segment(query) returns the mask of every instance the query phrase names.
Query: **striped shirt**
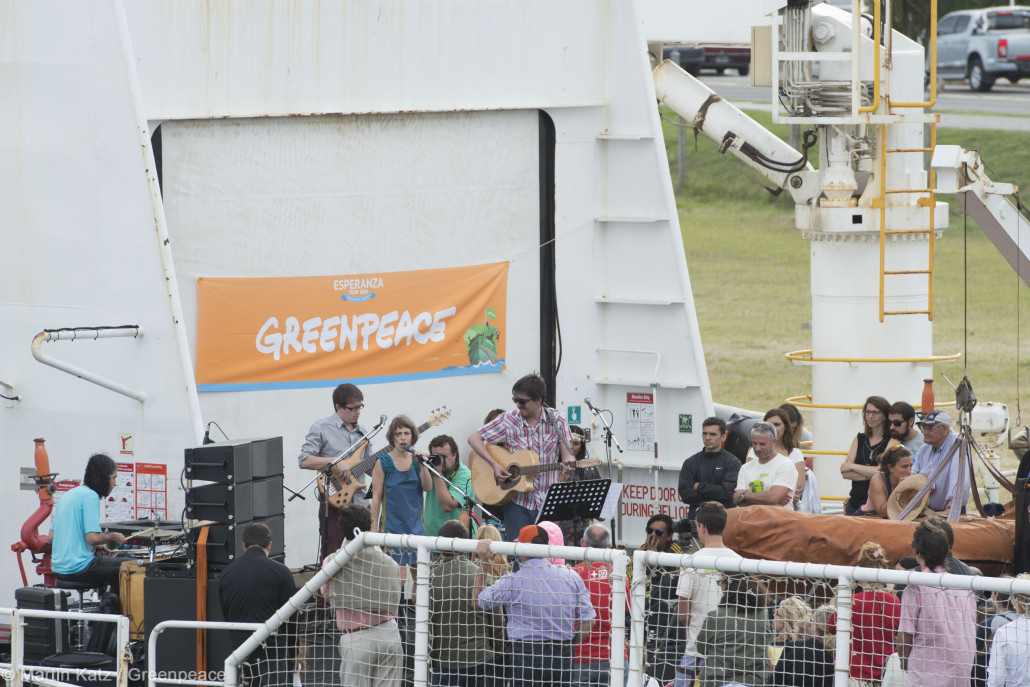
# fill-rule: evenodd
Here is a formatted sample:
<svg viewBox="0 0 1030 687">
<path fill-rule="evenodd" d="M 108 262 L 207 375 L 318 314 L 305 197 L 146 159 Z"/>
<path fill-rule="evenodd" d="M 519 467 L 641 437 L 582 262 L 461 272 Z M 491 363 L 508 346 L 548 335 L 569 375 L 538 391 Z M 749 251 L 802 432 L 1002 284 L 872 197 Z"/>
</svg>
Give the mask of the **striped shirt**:
<svg viewBox="0 0 1030 687">
<path fill-rule="evenodd" d="M 480 435 L 486 443 L 492 444 L 503 442 L 506 448 L 513 453 L 525 449 L 535 452 L 539 458 L 540 464 L 551 464 L 559 461 L 559 430 L 567 442 L 571 436 L 568 423 L 562 415 L 551 409 L 544 408 L 541 413 L 550 413 L 556 421 L 558 432 L 542 414 L 535 428 L 531 427 L 522 417 L 517 409 L 502 414 L 479 430 Z M 559 480 L 560 470 L 538 473 L 533 479 L 534 492 L 516 493 L 513 499 L 515 504 L 536 512 L 542 507 L 549 487 Z"/>
</svg>

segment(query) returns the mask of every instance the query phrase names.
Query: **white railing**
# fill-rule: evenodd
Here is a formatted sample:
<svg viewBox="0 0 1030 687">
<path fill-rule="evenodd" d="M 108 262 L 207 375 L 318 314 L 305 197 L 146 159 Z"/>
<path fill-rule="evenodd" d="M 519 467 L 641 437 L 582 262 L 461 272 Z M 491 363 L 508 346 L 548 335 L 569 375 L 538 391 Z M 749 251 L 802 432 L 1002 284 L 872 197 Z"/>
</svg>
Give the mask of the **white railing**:
<svg viewBox="0 0 1030 687">
<path fill-rule="evenodd" d="M 662 637 L 671 637 L 679 621 L 675 609 L 664 615 L 653 612 L 654 571 L 662 571 L 674 586 L 681 570 L 713 571 L 768 582 L 784 597 L 806 594 L 821 584 L 832 589 L 830 604 L 836 616 L 834 650 L 827 655 L 827 674 L 833 673 L 835 687 L 846 686 L 851 668 L 854 595 L 859 584 L 867 590 L 918 586 L 940 590 L 967 590 L 979 593 L 1024 594 L 1030 605 L 1030 581 L 988 577 L 859 568 L 844 566 L 754 560 L 635 551 L 632 560 L 621 550 L 491 542 L 491 551 L 509 556 L 536 558 L 564 558 L 570 565 L 583 561 L 601 561 L 611 564 L 610 633 L 608 647 L 613 658 L 628 654 L 628 663 L 612 660 L 609 685 L 641 687 L 656 675 L 663 681 L 671 678 L 660 674 L 661 651 L 668 651 L 667 662 L 679 663 L 684 647 L 671 640 L 661 647 Z M 364 533 L 341 548 L 288 602 L 263 624 L 169 621 L 158 626 L 149 639 L 148 687 L 182 685 L 235 687 L 240 682 L 240 666 L 276 633 L 296 632 L 309 663 L 320 649 L 332 671 L 339 670 L 337 647 L 341 636 L 330 608 L 323 601 L 317 613 L 312 601 L 319 596 L 319 590 L 367 545 L 416 550 L 417 561 L 414 579 L 414 620 L 407 626 L 406 641 L 413 668 L 409 677 L 417 687 L 427 685 L 431 668 L 435 671 L 432 616 L 434 600 L 433 574 L 436 552 L 474 553 L 478 542 L 471 540 Z M 155 670 L 160 632 L 168 627 L 253 630 L 253 634 L 226 658 L 223 679 L 192 680 L 166 676 Z M 81 614 L 50 611 L 8 610 L 12 618 L 12 661 L 0 667 L 11 672 L 11 684 L 18 687 L 27 682 L 50 684 L 49 676 L 62 670 L 23 665 L 23 617 L 82 619 Z M 122 617 L 90 614 L 89 619 L 118 623 L 118 642 L 122 657 L 117 672 L 95 671 L 98 677 L 116 677 L 124 687 L 127 665 L 128 620 Z M 761 607 L 763 622 L 773 627 L 771 612 L 779 606 L 766 600 Z M 629 562 L 633 569 L 629 587 L 629 624 L 625 581 Z M 313 685 L 336 680 L 312 678 L 310 672 L 302 684 Z M 306 623 L 307 631 L 283 626 Z M 764 655 L 768 642 L 752 648 Z M 306 613 L 319 616 L 316 622 L 303 619 Z M 303 670 L 298 663 L 291 663 L 290 670 Z"/>
<path fill-rule="evenodd" d="M 47 685 L 62 684 L 68 680 L 52 679 L 70 676 L 86 680 L 115 679 L 118 687 L 127 687 L 130 656 L 128 648 L 129 636 L 129 619 L 121 615 L 28 609 L 0 609 L 0 616 L 10 617 L 11 627 L 11 660 L 8 664 L 0 662 L 0 673 L 11 687 L 22 687 L 24 683 Z M 26 663 L 24 654 L 26 618 L 84 621 L 116 624 L 117 667 L 115 671 L 96 669 L 44 666 Z"/>
<path fill-rule="evenodd" d="M 834 605 L 837 616 L 833 660 L 834 687 L 847 687 L 851 667 L 852 611 L 853 593 L 857 582 L 889 590 L 891 586 L 904 588 L 916 585 L 938 589 L 967 590 L 974 592 L 1030 595 L 1030 580 L 895 570 L 864 568 L 834 565 L 740 559 L 702 555 L 680 555 L 636 550 L 633 557 L 633 573 L 631 583 L 631 631 L 643 635 L 645 626 L 645 598 L 648 592 L 648 565 L 656 566 L 670 571 L 680 569 L 717 570 L 723 573 L 742 573 L 754 578 L 798 584 L 802 583 L 806 588 L 820 581 L 835 583 Z M 642 658 L 630 655 L 629 686 L 640 685 L 641 674 L 636 669 Z M 639 642 L 633 641 L 630 647 L 639 649 Z"/>
</svg>

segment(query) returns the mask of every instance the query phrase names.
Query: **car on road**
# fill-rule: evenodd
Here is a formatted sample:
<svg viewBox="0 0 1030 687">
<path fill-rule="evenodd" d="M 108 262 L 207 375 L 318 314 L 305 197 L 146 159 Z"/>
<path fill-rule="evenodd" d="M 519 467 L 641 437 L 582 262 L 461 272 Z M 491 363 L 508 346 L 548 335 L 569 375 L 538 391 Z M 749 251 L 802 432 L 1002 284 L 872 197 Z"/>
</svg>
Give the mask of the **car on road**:
<svg viewBox="0 0 1030 687">
<path fill-rule="evenodd" d="M 1005 6 L 973 10 L 962 10 L 949 13 L 940 19 L 937 26 L 937 76 L 942 80 L 967 79 L 971 90 L 979 92 L 989 91 L 997 79 L 1004 77 L 1013 83 L 1030 76 L 1030 6 Z M 927 74 L 929 74 L 929 53 L 927 59 Z"/>
<path fill-rule="evenodd" d="M 689 73 L 697 77 L 702 69 L 714 71 L 718 74 L 723 74 L 726 69 L 734 69 L 742 76 L 747 76 L 750 68 L 751 50 L 750 45 L 724 44 L 699 44 L 695 45 L 666 45 L 663 49 L 663 59 L 671 59 Z"/>
</svg>

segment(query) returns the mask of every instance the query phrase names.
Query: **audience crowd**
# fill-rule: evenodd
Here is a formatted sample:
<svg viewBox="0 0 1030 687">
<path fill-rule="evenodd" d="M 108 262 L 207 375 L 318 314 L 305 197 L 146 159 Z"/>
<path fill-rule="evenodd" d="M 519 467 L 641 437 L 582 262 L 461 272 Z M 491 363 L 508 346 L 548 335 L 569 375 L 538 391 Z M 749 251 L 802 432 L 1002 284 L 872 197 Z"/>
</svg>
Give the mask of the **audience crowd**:
<svg viewBox="0 0 1030 687">
<path fill-rule="evenodd" d="M 776 686 L 781 687 L 832 687 L 839 619 L 836 590 L 802 589 L 784 579 L 719 570 L 708 561 L 741 559 L 723 540 L 729 509 L 763 505 L 810 513 L 820 513 L 819 487 L 803 453 L 804 422 L 796 407 L 787 403 L 743 424 L 711 416 L 701 423 L 702 450 L 682 462 L 677 493 L 689 508 L 682 522 L 658 512 L 647 520 L 639 553 L 689 554 L 701 564 L 675 568 L 648 562 L 643 572 L 644 670 L 651 682 L 670 687 Z M 431 564 L 429 611 L 429 684 L 459 687 L 516 687 L 553 684 L 592 687 L 610 684 L 613 668 L 627 668 L 631 587 L 635 559 L 630 558 L 625 585 L 627 649 L 614 657 L 611 652 L 613 572 L 608 562 L 524 556 L 512 561 L 490 549 L 503 533 L 486 522 L 471 532 L 467 519 L 448 519 L 438 526 L 439 537 L 477 539 L 475 555 L 439 551 Z M 848 686 L 1030 687 L 1030 594 L 979 596 L 973 592 L 930 584 L 897 585 L 858 581 L 850 592 L 848 620 Z M 939 409 L 918 416 L 911 405 L 871 395 L 862 406 L 862 430 L 855 435 L 840 472 L 852 485 L 844 509 L 847 516 L 920 519 L 911 538 L 913 557 L 892 562 L 880 542 L 866 542 L 857 553 L 854 565 L 873 570 L 904 569 L 926 573 L 980 574 L 953 556 L 954 533 L 944 516 L 958 517 L 970 495 L 954 456 L 956 438 L 949 415 Z M 414 562 L 410 554 L 369 552 L 349 563 L 323 589 L 341 632 L 340 653 L 349 674 L 340 673 L 341 685 L 402 685 L 412 681 L 401 665 L 411 656 L 410 638 L 398 633 L 395 618 L 403 614 L 405 569 Z M 350 505 L 342 530 L 377 528 L 418 534 L 417 513 L 409 508 L 418 492 L 437 488 L 412 457 L 419 428 L 402 416 L 390 428 L 391 452 L 373 474 L 373 506 L 384 506 L 385 515 L 356 515 Z M 544 520 L 506 531 L 503 536 L 525 544 L 609 549 L 613 538 L 607 526 L 583 517 L 557 523 Z M 518 424 L 514 414 L 488 419 L 479 441 L 469 440 L 480 456 L 505 422 Z M 355 591 L 354 567 L 376 577 L 377 595 L 361 600 Z M 581 461 L 586 457 L 584 432 L 557 426 L 574 440 L 559 451 Z M 751 446 L 740 454 L 726 449 L 729 432 L 746 427 Z M 536 392 L 516 390 L 513 398 L 524 418 Z M 593 479 L 598 476 L 566 463 L 560 479 Z M 358 641 L 360 632 L 374 627 L 376 642 Z M 443 512 L 462 512 L 456 506 L 441 493 Z M 913 507 L 897 503 L 901 491 L 912 494 Z M 402 479 L 412 495 L 403 495 L 393 481 Z M 445 458 L 458 453 L 448 445 Z M 501 477 L 504 466 L 491 467 Z"/>
</svg>

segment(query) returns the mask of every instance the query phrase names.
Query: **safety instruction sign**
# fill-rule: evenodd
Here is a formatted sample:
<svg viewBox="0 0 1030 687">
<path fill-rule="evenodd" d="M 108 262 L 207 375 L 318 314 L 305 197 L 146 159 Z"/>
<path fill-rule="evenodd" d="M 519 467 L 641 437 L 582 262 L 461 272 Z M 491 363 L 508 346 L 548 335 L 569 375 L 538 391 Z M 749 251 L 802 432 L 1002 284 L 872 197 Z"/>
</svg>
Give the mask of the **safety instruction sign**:
<svg viewBox="0 0 1030 687">
<path fill-rule="evenodd" d="M 104 505 L 104 511 L 105 521 L 119 521 L 135 519 L 135 467 L 133 463 L 117 463 L 117 482 L 108 495 Z"/>
<path fill-rule="evenodd" d="M 655 434 L 654 409 L 654 395 L 650 393 L 640 393 L 628 392 L 627 397 L 626 431 L 629 450 L 653 451 Z"/>
<path fill-rule="evenodd" d="M 136 463 L 136 519 L 167 519 L 167 466 L 163 464 L 151 463 Z"/>
</svg>

